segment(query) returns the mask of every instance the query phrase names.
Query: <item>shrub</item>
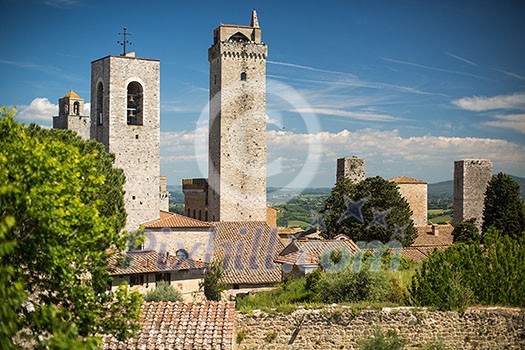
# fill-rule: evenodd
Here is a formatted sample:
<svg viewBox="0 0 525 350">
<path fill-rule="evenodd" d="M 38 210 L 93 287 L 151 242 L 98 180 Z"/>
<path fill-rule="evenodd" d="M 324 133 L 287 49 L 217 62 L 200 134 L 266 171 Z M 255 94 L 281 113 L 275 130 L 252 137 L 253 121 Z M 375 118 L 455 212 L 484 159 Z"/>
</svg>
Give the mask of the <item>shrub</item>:
<svg viewBox="0 0 525 350">
<path fill-rule="evenodd" d="M 222 260 L 215 260 L 207 267 L 203 279 L 203 281 L 199 283 L 199 287 L 204 291 L 205 296 L 207 300 L 216 301 L 220 301 L 222 293 L 226 286 L 223 281 L 224 269 Z"/>
<path fill-rule="evenodd" d="M 365 266 L 357 272 L 352 271 L 350 267 L 338 273 L 328 273 L 324 274 L 319 282 L 319 297 L 323 302 L 330 303 L 346 302 L 367 301 L 384 301 L 388 292 L 388 281 L 385 273 L 381 271 L 371 271 Z"/>
<path fill-rule="evenodd" d="M 181 293 L 170 284 L 164 281 L 159 281 L 155 289 L 147 293 L 144 299 L 146 301 L 183 301 Z"/>
<path fill-rule="evenodd" d="M 398 350 L 403 348 L 405 344 L 405 340 L 399 337 L 396 331 L 392 330 L 388 330 L 386 336 L 380 328 L 377 328 L 372 335 L 368 336 L 368 337 L 358 341 L 358 349 L 363 350 Z"/>
<path fill-rule="evenodd" d="M 480 238 L 479 230 L 475 224 L 476 218 L 472 218 L 467 220 L 457 223 L 454 227 L 452 234 L 454 243 L 462 242 L 466 243 L 470 243 L 479 242 Z"/>
<path fill-rule="evenodd" d="M 411 303 L 417 306 L 433 306 L 448 310 L 453 309 L 460 310 L 465 308 L 470 302 L 474 301 L 479 304 L 492 305 L 498 304 L 525 307 L 525 281 L 522 277 L 525 273 L 525 238 L 514 239 L 494 229 L 490 229 L 482 238 L 482 244 L 456 244 L 443 251 L 436 251 L 422 264 L 421 268 L 413 277 L 412 283 L 409 289 Z"/>
</svg>

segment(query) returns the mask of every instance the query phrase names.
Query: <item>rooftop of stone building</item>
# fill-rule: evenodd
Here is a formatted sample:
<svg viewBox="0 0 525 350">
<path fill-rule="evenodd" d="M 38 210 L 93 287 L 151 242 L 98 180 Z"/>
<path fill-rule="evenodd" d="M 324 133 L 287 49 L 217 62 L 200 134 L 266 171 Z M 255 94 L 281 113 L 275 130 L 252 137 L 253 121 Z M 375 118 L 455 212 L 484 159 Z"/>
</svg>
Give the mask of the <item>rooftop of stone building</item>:
<svg viewBox="0 0 525 350">
<path fill-rule="evenodd" d="M 425 181 L 407 177 L 405 176 L 398 176 L 400 177 L 396 177 L 389 180 L 387 181 L 401 184 L 427 184 L 427 182 Z"/>
<path fill-rule="evenodd" d="M 276 263 L 297 264 L 316 264 L 320 262 L 324 254 L 328 254 L 334 250 L 344 250 L 352 256 L 360 250 L 353 241 L 349 239 L 325 240 L 305 240 L 301 239 L 299 240 L 292 240 L 279 254 L 274 260 Z"/>
<path fill-rule="evenodd" d="M 75 98 L 79 99 L 80 98 L 78 94 L 77 94 L 72 90 L 71 90 L 63 97 L 66 98 Z"/>
<path fill-rule="evenodd" d="M 438 234 L 434 234 L 432 230 L 432 225 L 421 226 L 417 228 L 418 235 L 411 247 L 425 247 L 448 246 L 453 243 L 453 235 L 452 237 L 453 226 L 449 224 L 444 225 L 436 225 L 437 233 Z"/>
<path fill-rule="evenodd" d="M 111 256 L 109 260 L 109 264 L 111 271 L 111 275 L 123 275 L 149 273 L 176 271 L 185 270 L 204 269 L 207 265 L 206 263 L 189 259 L 182 258 L 172 255 L 167 256 L 154 251 L 128 251 L 128 252 Z"/>
<path fill-rule="evenodd" d="M 134 337 L 125 341 L 119 341 L 111 336 L 103 337 L 102 349 L 233 349 L 233 331 L 235 319 L 235 303 L 226 301 L 218 302 L 206 301 L 204 302 L 146 302 L 142 304 L 140 320 L 141 328 Z"/>
<path fill-rule="evenodd" d="M 148 222 L 144 224 L 145 228 L 208 228 L 213 226 L 210 223 L 188 217 L 180 214 L 163 211 L 161 209 L 159 219 L 153 220 Z"/>
<path fill-rule="evenodd" d="M 281 269 L 273 260 L 283 248 L 283 245 L 279 239 L 277 233 L 265 222 L 213 222 L 212 225 L 215 226 L 215 244 L 214 259 L 223 259 L 225 268 L 224 275 L 224 281 L 229 284 L 249 284 L 253 285 L 274 284 L 281 282 Z"/>
</svg>

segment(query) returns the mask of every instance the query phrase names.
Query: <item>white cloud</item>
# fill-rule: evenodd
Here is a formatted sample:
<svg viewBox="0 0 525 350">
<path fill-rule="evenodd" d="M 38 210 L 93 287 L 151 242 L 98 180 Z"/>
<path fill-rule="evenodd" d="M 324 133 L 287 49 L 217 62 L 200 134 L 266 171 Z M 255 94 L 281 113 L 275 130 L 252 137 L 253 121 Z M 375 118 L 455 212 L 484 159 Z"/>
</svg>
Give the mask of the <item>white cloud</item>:
<svg viewBox="0 0 525 350">
<path fill-rule="evenodd" d="M 495 127 L 508 128 L 519 132 L 525 134 L 525 114 L 499 114 L 495 116 L 497 120 L 489 121 L 482 123 L 484 125 Z"/>
<path fill-rule="evenodd" d="M 452 101 L 452 103 L 461 108 L 466 110 L 475 111 L 484 111 L 502 109 L 525 109 L 525 93 L 517 93 L 509 95 L 500 95 L 492 97 L 477 96 L 471 97 L 466 97 L 456 100 Z"/>
<path fill-rule="evenodd" d="M 58 106 L 50 102 L 47 98 L 40 97 L 35 99 L 28 105 L 23 105 L 17 106 L 17 118 L 24 121 L 29 122 L 33 122 L 38 123 L 43 122 L 52 123 L 52 117 L 57 115 L 58 111 Z"/>
<path fill-rule="evenodd" d="M 473 66 L 479 66 L 479 65 L 463 57 L 450 53 L 445 51 L 444 53 L 449 56 L 456 59 Z"/>
<path fill-rule="evenodd" d="M 285 66 L 295 68 L 313 71 L 318 72 L 335 74 L 344 75 L 348 75 L 354 77 L 356 76 L 352 74 L 344 72 L 329 70 L 321 69 L 313 67 L 296 64 L 284 62 L 282 62 L 267 60 L 267 63 L 270 64 Z"/>
<path fill-rule="evenodd" d="M 78 4 L 80 2 L 76 0 L 45 0 L 44 3 L 46 5 L 59 8 L 65 8 L 72 7 Z"/>
<path fill-rule="evenodd" d="M 291 110 L 291 111 L 299 113 L 309 113 L 342 117 L 360 120 L 375 121 L 383 122 L 398 121 L 402 119 L 388 115 L 384 114 L 373 113 L 366 111 L 358 111 L 358 112 L 327 108 L 299 108 Z"/>
</svg>

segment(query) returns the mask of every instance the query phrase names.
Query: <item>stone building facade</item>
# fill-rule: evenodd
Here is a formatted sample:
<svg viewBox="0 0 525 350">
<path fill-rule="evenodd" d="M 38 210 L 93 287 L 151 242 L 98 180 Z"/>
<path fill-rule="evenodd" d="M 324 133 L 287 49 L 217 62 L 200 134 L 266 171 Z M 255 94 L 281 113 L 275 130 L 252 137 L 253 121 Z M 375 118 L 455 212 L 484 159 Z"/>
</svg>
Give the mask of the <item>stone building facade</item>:
<svg viewBox="0 0 525 350">
<path fill-rule="evenodd" d="M 209 217 L 208 212 L 208 182 L 206 178 L 195 178 L 191 179 L 182 179 L 182 188 L 184 195 L 184 214 L 188 217 L 200 220 L 208 221 Z"/>
<path fill-rule="evenodd" d="M 454 162 L 454 202 L 453 206 L 454 222 L 458 222 L 474 218 L 476 219 L 476 225 L 480 230 L 483 222 L 483 213 L 485 194 L 488 184 L 492 177 L 492 161 L 485 159 L 467 159 Z"/>
<path fill-rule="evenodd" d="M 342 178 L 348 178 L 353 183 L 357 183 L 364 180 L 366 176 L 365 171 L 365 160 L 358 157 L 354 156 L 347 158 L 341 158 L 337 159 L 336 181 Z"/>
<path fill-rule="evenodd" d="M 426 226 L 428 221 L 427 216 L 428 190 L 428 185 L 426 181 L 401 176 L 388 180 L 391 182 L 395 182 L 401 195 L 408 203 L 413 213 L 411 217 L 416 226 Z"/>
<path fill-rule="evenodd" d="M 212 221 L 266 221 L 266 60 L 268 49 L 261 39 L 261 30 L 254 10 L 250 26 L 222 24 L 214 30 L 214 41 L 208 52 L 210 69 L 209 175 L 208 179 L 209 191 L 208 219 Z"/>
<path fill-rule="evenodd" d="M 90 125 L 89 116 L 83 116 L 84 104 L 84 99 L 80 98 L 74 91 L 70 90 L 63 98 L 59 99 L 59 111 L 58 116 L 53 116 L 53 128 L 60 129 L 66 129 L 75 131 L 81 138 L 88 140 L 90 137 Z"/>
<path fill-rule="evenodd" d="M 136 58 L 133 52 L 125 56 L 108 56 L 92 62 L 91 67 L 91 138 L 104 144 L 107 150 L 115 154 L 115 166 L 123 169 L 126 177 L 124 201 L 128 217 L 125 229 L 134 231 L 143 223 L 159 217 L 160 133 L 160 60 L 154 59 Z"/>
<path fill-rule="evenodd" d="M 159 179 L 159 190 L 160 204 L 159 209 L 165 211 L 169 211 L 169 192 L 167 189 L 167 177 L 165 176 L 160 176 Z"/>
</svg>

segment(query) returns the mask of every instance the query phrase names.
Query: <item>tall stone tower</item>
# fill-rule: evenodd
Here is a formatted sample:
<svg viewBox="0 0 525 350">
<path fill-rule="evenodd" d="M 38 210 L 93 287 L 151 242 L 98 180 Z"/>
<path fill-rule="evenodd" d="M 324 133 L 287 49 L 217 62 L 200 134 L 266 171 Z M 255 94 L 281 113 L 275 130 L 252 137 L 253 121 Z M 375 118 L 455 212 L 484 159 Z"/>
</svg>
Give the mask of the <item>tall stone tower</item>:
<svg viewBox="0 0 525 350">
<path fill-rule="evenodd" d="M 337 164 L 336 179 L 337 181 L 342 178 L 346 178 L 350 179 L 352 183 L 357 183 L 365 179 L 365 160 L 358 157 L 354 156 L 350 158 L 341 158 L 337 159 Z"/>
<path fill-rule="evenodd" d="M 454 162 L 454 202 L 453 206 L 454 222 L 460 222 L 472 218 L 476 219 L 476 225 L 480 230 L 483 222 L 483 214 L 485 194 L 488 184 L 492 176 L 492 161 L 484 159 L 467 159 Z"/>
<path fill-rule="evenodd" d="M 136 230 L 140 224 L 159 217 L 160 133 L 160 60 L 154 59 L 136 58 L 133 52 L 125 56 L 108 56 L 92 62 L 91 67 L 91 138 L 103 143 L 107 150 L 115 154 L 115 166 L 123 169 L 126 177 L 125 190 L 125 205 L 128 216 L 126 226 L 126 230 Z"/>
<path fill-rule="evenodd" d="M 210 64 L 210 109 L 209 152 L 209 221 L 266 221 L 266 69 L 267 45 L 261 41 L 261 30 L 254 10 L 250 26 L 222 24 L 214 30 L 214 41 L 207 54 Z"/>
<path fill-rule="evenodd" d="M 425 181 L 407 177 L 405 176 L 400 176 L 389 180 L 397 185 L 399 193 L 408 203 L 412 212 L 411 218 L 416 226 L 426 226 L 428 222 L 427 215 L 428 189 L 428 185 Z"/>
<path fill-rule="evenodd" d="M 74 91 L 70 90 L 63 98 L 59 99 L 59 115 L 53 117 L 53 128 L 60 129 L 66 129 L 75 131 L 80 136 L 86 140 L 90 138 L 90 129 L 89 116 L 83 116 L 84 103 L 84 99 L 80 98 Z"/>
</svg>

